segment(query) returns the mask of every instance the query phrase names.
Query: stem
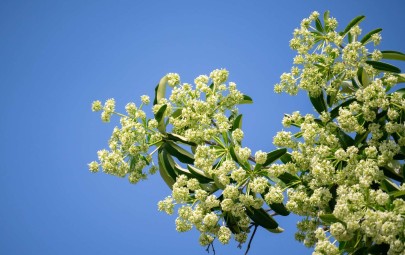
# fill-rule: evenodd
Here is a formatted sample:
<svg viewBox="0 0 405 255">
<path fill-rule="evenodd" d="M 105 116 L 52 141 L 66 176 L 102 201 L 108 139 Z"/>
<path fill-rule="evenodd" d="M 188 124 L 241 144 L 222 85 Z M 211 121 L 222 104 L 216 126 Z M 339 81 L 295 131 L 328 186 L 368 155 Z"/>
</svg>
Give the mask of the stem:
<svg viewBox="0 0 405 255">
<path fill-rule="evenodd" d="M 254 226 L 254 230 L 248 244 L 248 246 L 246 250 L 245 255 L 247 255 L 250 249 L 251 244 L 253 239 L 258 227 L 259 226 L 255 224 Z"/>
<path fill-rule="evenodd" d="M 114 112 L 112 113 L 122 117 L 129 117 L 125 115 L 117 112 Z"/>
</svg>

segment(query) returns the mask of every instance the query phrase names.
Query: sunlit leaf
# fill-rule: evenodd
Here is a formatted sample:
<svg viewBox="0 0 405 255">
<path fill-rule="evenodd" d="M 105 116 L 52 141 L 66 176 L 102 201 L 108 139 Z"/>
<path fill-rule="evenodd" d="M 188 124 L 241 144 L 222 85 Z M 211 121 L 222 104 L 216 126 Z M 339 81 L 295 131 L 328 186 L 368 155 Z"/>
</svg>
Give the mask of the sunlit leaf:
<svg viewBox="0 0 405 255">
<path fill-rule="evenodd" d="M 175 179 L 173 179 L 166 168 L 164 163 L 163 162 L 163 156 L 161 152 L 159 152 L 158 155 L 158 160 L 159 172 L 161 176 L 164 181 L 168 186 L 171 190 L 173 185 L 175 183 Z"/>
<path fill-rule="evenodd" d="M 165 76 L 158 82 L 160 83 L 156 86 L 155 91 L 154 105 L 158 103 L 161 100 L 159 99 L 165 98 L 166 88 L 167 80 L 167 76 Z"/>
<path fill-rule="evenodd" d="M 243 100 L 238 104 L 252 104 L 253 102 L 252 98 L 246 95 L 243 95 Z"/>
<path fill-rule="evenodd" d="M 208 183 L 212 181 L 212 178 L 211 178 L 202 170 L 195 167 L 191 165 L 187 165 L 188 170 L 192 173 L 197 180 L 199 180 L 200 183 Z"/>
<path fill-rule="evenodd" d="M 192 154 L 180 146 L 175 143 L 171 141 L 166 141 L 165 145 L 165 149 L 172 155 L 177 158 L 180 162 L 190 164 L 194 164 L 194 158 L 193 154 Z"/>
<path fill-rule="evenodd" d="M 155 118 L 158 123 L 158 129 L 161 133 L 165 133 L 166 132 L 166 128 L 164 118 L 164 114 L 167 108 L 167 107 L 166 103 L 164 106 L 163 104 L 155 115 Z"/>
<path fill-rule="evenodd" d="M 401 52 L 396 51 L 392 51 L 386 50 L 388 51 L 381 51 L 384 60 L 385 59 L 398 60 L 405 61 L 405 54 Z"/>
<path fill-rule="evenodd" d="M 324 215 L 320 215 L 319 218 L 323 221 L 321 222 L 325 223 L 329 225 L 337 222 L 343 223 L 342 221 L 337 218 L 332 214 L 322 214 Z"/>
</svg>

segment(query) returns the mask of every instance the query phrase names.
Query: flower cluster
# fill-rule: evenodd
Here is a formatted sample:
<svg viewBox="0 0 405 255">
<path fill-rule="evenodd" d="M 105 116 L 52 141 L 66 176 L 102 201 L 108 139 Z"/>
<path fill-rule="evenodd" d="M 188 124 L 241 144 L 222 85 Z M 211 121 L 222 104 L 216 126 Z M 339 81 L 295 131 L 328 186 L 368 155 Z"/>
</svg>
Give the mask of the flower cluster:
<svg viewBox="0 0 405 255">
<path fill-rule="evenodd" d="M 404 185 L 398 186 L 404 182 L 403 168 L 405 127 L 403 117 L 405 113 L 405 100 L 401 91 L 387 93 L 397 82 L 396 77 L 391 73 L 368 64 L 370 53 L 365 46 L 366 40 L 357 41 L 362 29 L 355 25 L 346 32 L 350 39 L 346 45 L 343 41 L 345 34 L 332 31 L 332 27 L 328 26 L 332 19 L 325 15 L 325 26 L 321 27 L 317 12 L 302 22 L 300 29 L 295 32 L 291 45 L 299 53 L 293 62 L 302 66 L 300 70 L 294 67 L 292 73 L 281 76 L 281 83 L 276 85 L 275 91 L 285 91 L 293 95 L 300 89 L 306 90 L 311 98 L 314 106 L 320 115 L 318 120 L 313 114 L 302 115 L 298 112 L 285 116 L 282 122 L 285 127 L 298 127 L 298 133 L 282 131 L 275 136 L 273 141 L 276 146 L 290 148 L 291 159 L 288 163 L 290 168 L 300 172 L 300 182 L 288 190 L 287 209 L 294 213 L 305 217 L 298 225 L 297 240 L 304 242 L 308 246 L 315 246 L 314 254 L 337 254 L 359 250 L 380 249 L 389 254 L 403 254 L 405 238 L 405 217 L 401 212 L 405 210 L 403 196 Z M 289 172 L 285 166 L 274 165 L 270 168 L 275 177 Z M 381 53 L 377 49 L 371 56 L 373 61 L 381 59 Z M 375 33 L 370 40 L 378 44 L 381 38 Z M 334 245 L 334 240 L 341 242 L 341 249 Z M 312 22 L 317 23 L 316 30 L 311 26 Z M 323 39 L 318 39 L 322 33 Z"/>
<path fill-rule="evenodd" d="M 91 172 L 98 172 L 100 167 L 106 173 L 121 177 L 128 176 L 130 183 L 136 183 L 141 180 L 146 178 L 147 174 L 143 170 L 147 165 L 151 165 L 148 173 L 154 174 L 158 168 L 152 163 L 152 155 L 148 152 L 151 145 L 160 141 L 162 136 L 157 131 L 156 119 L 147 120 L 146 115 L 142 108 L 143 105 L 149 104 L 150 100 L 148 96 L 145 95 L 141 97 L 142 104 L 138 107 L 133 103 L 128 103 L 125 108 L 127 115 L 115 112 L 115 103 L 114 99 L 108 99 L 105 103 L 103 107 L 100 101 L 93 101 L 92 108 L 93 111 L 102 111 L 101 115 L 102 121 L 109 122 L 112 114 L 116 114 L 120 116 L 120 123 L 121 127 L 115 127 L 109 141 L 109 150 L 105 149 L 98 151 L 98 156 L 99 162 L 94 161 L 88 164 Z"/>
<path fill-rule="evenodd" d="M 128 103 L 125 108 L 126 114 L 116 113 L 114 99 L 109 99 L 103 104 L 99 101 L 93 101 L 92 111 L 102 111 L 101 120 L 108 123 L 113 114 L 120 116 L 120 127 L 115 127 L 109 142 L 109 148 L 98 152 L 98 162 L 94 161 L 89 164 L 90 171 L 97 172 L 100 168 L 106 173 L 128 178 L 132 184 L 148 177 L 143 168 L 150 165 L 149 174 L 159 171 L 162 178 L 172 190 L 171 195 L 158 203 L 158 210 L 171 215 L 177 210 L 176 230 L 183 233 L 194 228 L 200 232 L 199 243 L 209 247 L 216 239 L 226 245 L 232 238 L 241 244 L 247 241 L 252 228 L 262 227 L 277 234 L 282 231 L 272 216 L 294 213 L 303 217 L 297 224 L 296 239 L 314 250 L 313 254 L 378 254 L 405 255 L 405 124 L 405 93 L 403 89 L 392 91 L 395 85 L 404 80 L 396 67 L 379 61 L 386 57 L 386 52 L 366 48 L 367 44 L 377 45 L 381 42 L 380 28 L 361 37 L 362 31 L 358 24 L 364 17 L 357 17 L 341 32 L 336 31 L 338 21 L 325 12 L 322 23 L 319 13 L 313 12 L 295 32 L 289 46 L 298 52 L 290 72 L 282 74 L 280 83 L 275 85 L 275 91 L 296 95 L 300 89 L 305 90 L 318 114 L 302 114 L 297 111 L 284 117 L 281 123 L 292 131 L 280 131 L 274 136 L 273 144 L 280 149 L 267 153 L 260 150 L 253 153 L 250 148 L 241 146 L 244 135 L 237 106 L 252 100 L 241 93 L 233 82 L 227 82 L 229 74 L 226 69 L 218 69 L 194 79 L 194 84 L 182 83 L 179 74 L 169 73 L 158 84 L 152 109 L 154 117 L 149 119 L 141 108 L 151 102 L 148 96 L 141 96 L 142 104 Z M 405 59 L 405 54 L 390 51 L 400 59 Z M 166 84 L 172 91 L 166 98 Z"/>
</svg>

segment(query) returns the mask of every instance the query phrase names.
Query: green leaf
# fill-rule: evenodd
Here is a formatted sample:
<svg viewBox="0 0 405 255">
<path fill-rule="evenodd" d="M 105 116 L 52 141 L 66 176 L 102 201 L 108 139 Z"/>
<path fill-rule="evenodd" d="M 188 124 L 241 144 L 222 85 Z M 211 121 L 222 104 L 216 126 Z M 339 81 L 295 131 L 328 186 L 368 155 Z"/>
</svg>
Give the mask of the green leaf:
<svg viewBox="0 0 405 255">
<path fill-rule="evenodd" d="M 349 32 L 351 28 L 359 24 L 365 17 L 366 16 L 363 15 L 359 16 L 355 18 L 351 21 L 350 22 L 346 27 L 343 32 L 338 33 L 343 36 L 344 36 Z"/>
<path fill-rule="evenodd" d="M 185 175 L 189 178 L 194 178 L 193 174 L 189 171 L 188 170 L 183 168 L 177 164 L 175 162 L 174 168 L 178 176 L 179 175 Z"/>
<path fill-rule="evenodd" d="M 369 85 L 370 81 L 370 79 L 367 73 L 362 66 L 358 70 L 357 74 L 357 78 L 360 83 L 361 83 L 363 87 L 367 87 Z"/>
<path fill-rule="evenodd" d="M 377 61 L 373 61 L 369 60 L 365 62 L 370 65 L 374 68 L 374 69 L 386 72 L 399 73 L 402 71 L 397 67 L 387 63 Z"/>
<path fill-rule="evenodd" d="M 341 92 L 344 93 L 352 93 L 356 90 L 355 89 L 352 82 L 350 81 L 343 81 L 341 85 L 340 84 L 341 90 Z"/>
<path fill-rule="evenodd" d="M 236 218 L 230 213 L 224 213 L 224 219 L 226 223 L 226 226 L 230 229 L 233 234 L 237 234 L 241 232 L 241 230 L 238 224 L 237 224 L 238 222 Z"/>
<path fill-rule="evenodd" d="M 235 151 L 234 146 L 230 146 L 229 148 L 229 152 L 233 160 L 239 164 L 244 170 L 250 170 L 250 164 L 247 162 L 246 161 L 244 162 L 241 160 Z"/>
<path fill-rule="evenodd" d="M 405 73 L 400 73 L 402 74 L 395 74 L 394 76 L 398 77 L 397 78 L 397 83 L 396 81 L 397 85 L 399 83 L 405 83 Z"/>
<path fill-rule="evenodd" d="M 363 254 L 379 255 L 384 254 L 388 254 L 388 251 L 390 247 L 388 244 L 382 243 L 380 244 L 375 244 L 370 247 L 367 251 L 368 252 Z"/>
<path fill-rule="evenodd" d="M 383 59 L 399 60 L 404 61 L 405 61 L 405 54 L 401 52 L 395 51 L 381 51 L 382 55 L 383 55 Z"/>
<path fill-rule="evenodd" d="M 191 174 L 192 173 L 194 177 L 195 178 L 201 183 L 208 183 L 212 181 L 212 177 L 211 179 L 204 171 L 193 166 L 188 164 L 187 167 Z"/>
<path fill-rule="evenodd" d="M 329 11 L 325 11 L 323 15 L 324 27 L 325 27 L 324 29 L 327 33 L 329 30 L 329 26 L 327 24 L 329 23 L 327 22 L 329 18 L 329 13 L 330 15 Z"/>
<path fill-rule="evenodd" d="M 167 133 L 167 137 L 171 140 L 177 142 L 178 142 L 189 145 L 193 146 L 197 145 L 193 142 L 188 141 L 185 137 L 184 137 L 177 134 L 171 133 Z"/>
<path fill-rule="evenodd" d="M 315 21 L 316 27 L 316 29 L 320 32 L 324 32 L 324 29 L 321 22 L 319 18 L 317 17 Z"/>
<path fill-rule="evenodd" d="M 387 179 L 383 179 L 381 182 L 381 188 L 388 193 L 393 193 L 391 192 L 399 191 L 399 187 L 394 183 L 391 181 Z"/>
<path fill-rule="evenodd" d="M 284 205 L 283 203 L 272 203 L 274 204 L 269 204 L 270 208 L 275 212 L 280 215 L 284 216 L 288 216 L 290 213 Z"/>
<path fill-rule="evenodd" d="M 320 114 L 325 111 L 327 111 L 327 107 L 325 102 L 323 92 L 322 92 L 316 97 L 311 97 L 310 95 L 310 100 L 316 111 Z"/>
<path fill-rule="evenodd" d="M 284 164 L 288 163 L 292 161 L 292 155 L 289 153 L 285 153 L 284 155 L 280 157 L 280 159 Z"/>
<path fill-rule="evenodd" d="M 161 133 L 165 133 L 166 131 L 165 123 L 164 118 L 164 114 L 167 108 L 167 107 L 166 103 L 164 106 L 163 104 L 155 115 L 155 118 L 158 123 L 158 129 Z"/>
<path fill-rule="evenodd" d="M 157 122 L 160 122 L 163 118 L 165 112 L 167 108 L 167 107 L 166 103 L 165 105 L 162 105 L 159 109 L 157 113 L 155 114 L 155 118 Z"/>
<path fill-rule="evenodd" d="M 320 215 L 319 217 L 322 221 L 324 223 L 328 225 L 338 222 L 339 222 L 343 224 L 344 222 L 335 217 L 333 214 L 322 214 L 324 215 Z"/>
<path fill-rule="evenodd" d="M 175 118 L 179 117 L 182 113 L 182 109 L 180 109 L 182 108 L 178 109 L 171 114 L 171 117 Z"/>
<path fill-rule="evenodd" d="M 219 189 L 215 184 L 210 182 L 211 183 L 200 183 L 200 185 L 203 189 L 211 194 L 215 192 Z"/>
<path fill-rule="evenodd" d="M 231 130 L 232 131 L 233 131 L 238 128 L 241 129 L 242 127 L 242 119 L 243 115 L 241 114 L 239 115 L 234 119 L 233 124 Z"/>
<path fill-rule="evenodd" d="M 362 38 L 360 42 L 364 45 L 368 43 L 371 39 L 372 35 L 376 34 L 382 31 L 382 29 L 380 28 L 373 30 L 367 34 Z"/>
<path fill-rule="evenodd" d="M 396 191 L 391 193 L 390 195 L 391 195 L 395 198 L 400 198 L 405 199 L 405 190 L 399 190 L 401 191 Z"/>
<path fill-rule="evenodd" d="M 276 233 L 280 233 L 284 232 L 284 229 L 280 227 L 278 227 L 274 229 L 265 229 L 268 230 L 269 232 Z"/>
<path fill-rule="evenodd" d="M 243 95 L 243 100 L 238 104 L 252 104 L 253 102 L 252 98 L 246 95 Z"/>
<path fill-rule="evenodd" d="M 347 149 L 350 146 L 354 145 L 355 143 L 354 139 L 341 130 L 339 128 L 339 130 L 336 135 L 339 140 L 340 143 L 343 149 Z"/>
<path fill-rule="evenodd" d="M 163 162 L 163 157 L 162 153 L 159 152 L 158 154 L 158 158 L 159 172 L 161 176 L 164 181 L 168 186 L 171 190 L 172 189 L 174 182 L 175 184 L 175 179 L 172 178 L 168 172 Z"/>
<path fill-rule="evenodd" d="M 284 155 L 287 151 L 287 149 L 285 148 L 280 148 L 282 149 L 278 149 L 271 152 L 267 153 L 267 158 L 263 166 L 266 166 L 272 163 L 277 160 Z"/>
<path fill-rule="evenodd" d="M 155 94 L 154 103 L 153 103 L 154 105 L 158 103 L 161 100 L 159 99 L 165 98 L 166 88 L 167 81 L 167 77 L 165 75 L 159 82 L 155 89 Z"/>
<path fill-rule="evenodd" d="M 252 207 L 247 207 L 245 212 L 255 223 L 261 226 L 266 229 L 275 229 L 278 227 L 278 223 L 273 219 L 273 217 L 268 214 L 263 208 L 257 209 L 256 209 Z"/>
<path fill-rule="evenodd" d="M 279 179 L 283 182 L 288 186 L 290 187 L 294 187 L 301 183 L 301 181 L 299 177 L 295 175 L 290 174 L 290 173 L 285 172 L 278 176 L 278 180 Z"/>
<path fill-rule="evenodd" d="M 400 175 L 393 170 L 387 167 L 381 167 L 383 171 L 385 176 L 393 179 L 397 181 L 402 182 L 404 181 L 404 177 Z"/>
<path fill-rule="evenodd" d="M 158 157 L 164 167 L 164 171 L 165 169 L 167 173 L 173 180 L 176 180 L 177 176 L 175 168 L 175 163 L 171 157 L 170 154 L 168 154 L 166 150 L 162 149 L 161 152 L 157 153 L 160 155 Z"/>
<path fill-rule="evenodd" d="M 165 149 L 172 155 L 176 157 L 180 162 L 188 164 L 194 164 L 194 155 L 189 152 L 175 143 L 171 141 L 166 141 L 165 145 Z"/>
</svg>

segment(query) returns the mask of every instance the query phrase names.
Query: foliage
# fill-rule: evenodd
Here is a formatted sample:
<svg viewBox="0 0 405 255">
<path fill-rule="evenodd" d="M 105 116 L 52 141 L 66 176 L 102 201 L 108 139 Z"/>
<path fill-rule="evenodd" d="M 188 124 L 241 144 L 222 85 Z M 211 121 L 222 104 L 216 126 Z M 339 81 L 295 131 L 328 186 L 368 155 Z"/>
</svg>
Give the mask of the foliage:
<svg viewBox="0 0 405 255">
<path fill-rule="evenodd" d="M 405 76 L 396 66 L 380 61 L 384 59 L 405 60 L 405 55 L 395 51 L 380 51 L 373 48 L 381 41 L 380 28 L 361 36 L 359 24 L 365 16 L 354 18 L 342 32 L 336 32 L 337 21 L 326 12 L 321 18 L 315 11 L 294 32 L 290 47 L 298 52 L 291 71 L 281 75 L 281 82 L 275 86 L 276 93 L 285 92 L 294 95 L 300 90 L 307 91 L 309 98 L 319 115 L 294 113 L 285 116 L 281 123 L 292 130 L 278 132 L 272 142 L 280 149 L 270 152 L 256 151 L 253 156 L 249 147 L 243 147 L 242 115 L 238 111 L 237 105 L 253 102 L 251 98 L 238 91 L 234 82 L 227 82 L 228 73 L 225 69 L 212 71 L 209 76 L 201 75 L 194 80 L 195 86 L 181 82 L 178 74 L 171 73 L 162 78 L 156 88 L 152 109 L 155 117 L 149 119 L 141 108 L 150 101 L 148 96 L 141 96 L 142 103 L 138 108 L 133 102 L 126 105 L 126 116 L 115 112 L 115 101 L 109 98 L 103 106 L 100 101 L 93 102 L 93 111 L 102 111 L 102 120 L 108 122 L 114 112 L 121 116 L 121 128 L 115 127 L 109 143 L 109 150 L 98 151 L 99 162 L 89 163 L 90 171 L 97 172 L 101 166 L 104 172 L 122 177 L 128 176 L 130 182 L 135 183 L 158 171 L 172 191 L 171 195 L 158 203 L 158 209 L 172 215 L 177 208 L 176 230 L 183 233 L 195 227 L 200 233 L 199 244 L 210 247 L 215 239 L 226 245 L 232 237 L 241 244 L 246 242 L 249 235 L 253 238 L 256 228 L 260 226 L 273 233 L 282 233 L 282 229 L 273 216 L 287 216 L 291 212 L 304 217 L 297 225 L 296 239 L 309 247 L 314 247 L 314 254 L 405 254 L 405 200 L 404 169 L 405 149 L 405 89 L 396 87 L 398 83 L 405 82 Z M 172 92 L 166 98 L 168 85 Z M 144 170 L 146 166 L 151 166 L 148 172 Z"/>
</svg>

